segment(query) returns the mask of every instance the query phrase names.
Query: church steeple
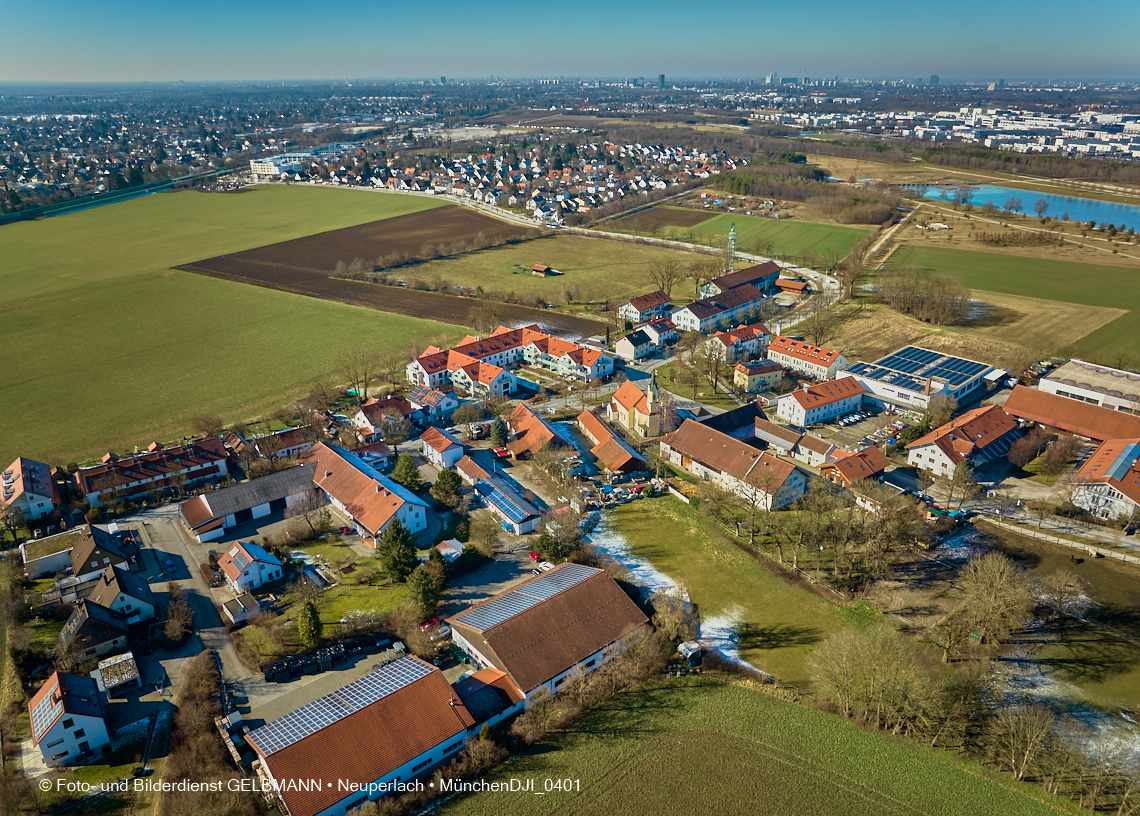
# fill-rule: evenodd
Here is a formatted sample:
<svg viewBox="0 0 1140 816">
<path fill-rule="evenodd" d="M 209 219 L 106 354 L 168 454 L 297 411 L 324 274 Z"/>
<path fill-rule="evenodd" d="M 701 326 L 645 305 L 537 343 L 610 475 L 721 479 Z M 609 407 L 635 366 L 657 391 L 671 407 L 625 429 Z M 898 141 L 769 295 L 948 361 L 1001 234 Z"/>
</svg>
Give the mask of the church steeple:
<svg viewBox="0 0 1140 816">
<path fill-rule="evenodd" d="M 658 403 L 658 388 L 656 383 L 655 370 L 651 375 L 651 380 L 647 390 L 647 411 L 650 416 L 656 414 Z"/>
</svg>

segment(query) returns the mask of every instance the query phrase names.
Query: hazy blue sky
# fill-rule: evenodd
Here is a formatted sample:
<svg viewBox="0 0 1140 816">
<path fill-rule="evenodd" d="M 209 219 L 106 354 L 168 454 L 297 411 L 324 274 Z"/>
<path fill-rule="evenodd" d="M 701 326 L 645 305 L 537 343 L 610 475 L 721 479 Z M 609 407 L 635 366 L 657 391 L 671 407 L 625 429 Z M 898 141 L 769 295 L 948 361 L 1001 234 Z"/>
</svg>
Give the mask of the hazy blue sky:
<svg viewBox="0 0 1140 816">
<path fill-rule="evenodd" d="M 785 74 L 919 77 L 935 73 L 945 78 L 1140 78 L 1140 1 L 1109 0 L 1093 5 L 1051 0 L 959 0 L 939 3 L 892 0 L 729 0 L 713 3 L 675 2 L 498 2 L 482 4 L 452 2 L 302 2 L 279 0 L 173 2 L 132 0 L 12 0 L 1 17 L 7 32 L 0 54 L 0 80 L 177 80 L 522 76 L 553 75 L 598 76 L 756 77 L 773 70 Z"/>
</svg>

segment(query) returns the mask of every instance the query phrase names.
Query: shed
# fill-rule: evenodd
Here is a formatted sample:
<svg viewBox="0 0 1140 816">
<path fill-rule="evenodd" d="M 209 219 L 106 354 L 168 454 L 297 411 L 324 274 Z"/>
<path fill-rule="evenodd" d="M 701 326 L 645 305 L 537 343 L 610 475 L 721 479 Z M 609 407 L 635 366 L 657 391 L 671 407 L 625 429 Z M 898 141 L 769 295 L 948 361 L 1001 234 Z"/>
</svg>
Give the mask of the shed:
<svg viewBox="0 0 1140 816">
<path fill-rule="evenodd" d="M 697 666 L 701 664 L 702 660 L 702 647 L 697 641 L 685 641 L 678 645 L 678 652 L 686 661 L 689 666 Z"/>
</svg>

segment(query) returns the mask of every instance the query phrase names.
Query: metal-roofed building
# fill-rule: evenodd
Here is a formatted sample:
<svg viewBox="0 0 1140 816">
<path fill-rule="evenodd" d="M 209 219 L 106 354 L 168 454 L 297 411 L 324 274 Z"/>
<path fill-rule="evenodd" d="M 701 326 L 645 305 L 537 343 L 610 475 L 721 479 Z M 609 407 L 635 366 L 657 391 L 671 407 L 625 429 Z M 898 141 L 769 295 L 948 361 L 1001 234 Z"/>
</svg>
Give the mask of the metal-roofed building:
<svg viewBox="0 0 1140 816">
<path fill-rule="evenodd" d="M 222 538 L 228 529 L 283 510 L 317 488 L 313 484 L 315 464 L 306 464 L 195 497 L 181 504 L 180 514 L 184 522 L 201 543 Z"/>
<path fill-rule="evenodd" d="M 621 654 L 642 633 L 648 619 L 605 571 L 567 562 L 449 618 L 454 643 L 480 668 L 493 667 L 505 673 L 516 688 L 524 694 L 527 707 L 557 692 L 567 679 L 577 673 L 588 673 Z"/>
<path fill-rule="evenodd" d="M 407 656 L 379 667 L 367 675 L 252 731 L 246 738 L 260 759 L 260 774 L 266 778 L 266 788 L 275 789 L 288 816 L 338 816 L 396 790 L 455 756 L 467 742 L 468 728 L 475 723 L 463 703 L 438 669 L 415 657 Z M 292 784 L 299 780 L 339 780 L 336 784 Z"/>
<path fill-rule="evenodd" d="M 926 409 L 932 397 L 941 394 L 953 398 L 961 405 L 985 390 L 987 375 L 994 371 L 994 366 L 915 346 L 907 346 L 872 363 L 859 362 L 849 366 L 840 376 L 853 376 L 862 384 L 870 401 L 917 409 Z"/>
<path fill-rule="evenodd" d="M 1074 358 L 1039 380 L 1038 387 L 1040 391 L 1140 416 L 1140 374 L 1102 366 Z"/>
</svg>

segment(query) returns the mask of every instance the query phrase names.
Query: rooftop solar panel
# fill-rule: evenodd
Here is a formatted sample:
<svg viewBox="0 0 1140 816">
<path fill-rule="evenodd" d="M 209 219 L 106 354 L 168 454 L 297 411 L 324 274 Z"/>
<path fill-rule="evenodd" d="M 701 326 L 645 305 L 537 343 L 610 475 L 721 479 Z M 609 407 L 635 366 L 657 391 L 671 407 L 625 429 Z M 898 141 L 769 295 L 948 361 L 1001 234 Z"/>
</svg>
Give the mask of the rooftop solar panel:
<svg viewBox="0 0 1140 816">
<path fill-rule="evenodd" d="M 39 740 L 47 729 L 62 711 L 62 698 L 56 699 L 56 693 L 52 690 L 37 704 L 32 713 L 32 727 L 35 738 Z"/>
<path fill-rule="evenodd" d="M 407 656 L 380 667 L 369 674 L 252 732 L 250 738 L 266 756 L 271 755 L 352 714 L 429 674 L 434 669 L 418 660 Z"/>
<path fill-rule="evenodd" d="M 485 630 L 502 623 L 598 573 L 599 570 L 575 564 L 565 564 L 559 569 L 546 573 L 532 581 L 476 609 L 462 613 L 452 618 L 452 622 L 459 622 L 480 630 Z"/>
<path fill-rule="evenodd" d="M 1123 480 L 1140 453 L 1140 444 L 1135 443 L 1131 443 L 1124 448 L 1120 454 L 1106 472 L 1107 477 L 1119 480 Z"/>
</svg>

